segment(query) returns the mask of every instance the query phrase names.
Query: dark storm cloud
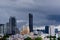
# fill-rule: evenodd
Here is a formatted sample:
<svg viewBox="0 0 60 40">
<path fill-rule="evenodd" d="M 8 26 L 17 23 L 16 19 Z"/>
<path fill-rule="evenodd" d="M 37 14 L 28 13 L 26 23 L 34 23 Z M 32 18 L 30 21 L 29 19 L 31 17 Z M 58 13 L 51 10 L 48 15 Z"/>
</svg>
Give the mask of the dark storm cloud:
<svg viewBox="0 0 60 40">
<path fill-rule="evenodd" d="M 53 22 L 49 23 L 55 25 L 60 25 L 60 15 L 55 15 L 51 14 L 53 15 L 49 15 L 45 18 L 48 20 Z"/>
<path fill-rule="evenodd" d="M 28 19 L 28 14 L 31 13 L 33 14 L 33 18 L 34 22 L 33 20 L 34 24 L 34 25 L 38 26 L 43 25 L 49 25 L 53 24 L 56 25 L 57 24 L 58 25 L 60 21 L 59 22 L 60 19 L 57 18 L 60 17 L 60 0 L 0 0 L 0 23 L 6 23 L 8 20 L 10 16 L 15 16 L 17 20 L 21 20 L 24 22 L 20 22 L 20 24 L 18 21 L 20 27 L 21 24 L 21 26 L 26 25 L 28 21 L 27 21 L 29 18 Z M 26 20 L 26 23 L 25 21 L 22 20 Z M 58 14 L 58 15 L 57 16 L 57 14 Z"/>
<path fill-rule="evenodd" d="M 47 18 L 49 20 L 53 20 L 57 22 L 60 22 L 60 15 L 48 15 Z"/>
</svg>

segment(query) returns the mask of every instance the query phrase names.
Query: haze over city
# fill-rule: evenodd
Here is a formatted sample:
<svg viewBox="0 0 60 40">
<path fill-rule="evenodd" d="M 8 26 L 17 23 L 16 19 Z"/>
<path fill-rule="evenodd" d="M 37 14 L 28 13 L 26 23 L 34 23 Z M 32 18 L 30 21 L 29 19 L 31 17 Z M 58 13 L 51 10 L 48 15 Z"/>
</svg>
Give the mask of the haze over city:
<svg viewBox="0 0 60 40">
<path fill-rule="evenodd" d="M 30 40 L 28 39 L 35 40 L 39 40 L 37 39 L 42 40 L 60 40 L 60 0 L 0 0 L 0 40 Z"/>
<path fill-rule="evenodd" d="M 60 0 L 0 0 L 0 23 L 4 23 L 8 22 L 9 17 L 11 16 L 15 16 L 17 20 L 17 22 L 18 26 L 17 24 L 18 28 L 22 27 L 24 25 L 28 24 L 28 15 L 29 13 L 33 14 L 34 20 L 33 18 L 34 22 L 33 20 L 34 26 L 38 26 L 51 25 L 59 25 L 60 23 L 60 18 L 59 20 L 60 16 L 60 10 L 59 12 L 60 8 Z"/>
</svg>

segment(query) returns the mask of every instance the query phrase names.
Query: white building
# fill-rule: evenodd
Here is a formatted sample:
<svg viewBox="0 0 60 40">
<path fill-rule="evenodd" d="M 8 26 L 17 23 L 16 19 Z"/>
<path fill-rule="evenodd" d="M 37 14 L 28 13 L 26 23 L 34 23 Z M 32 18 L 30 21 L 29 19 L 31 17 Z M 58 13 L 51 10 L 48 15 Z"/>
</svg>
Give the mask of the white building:
<svg viewBox="0 0 60 40">
<path fill-rule="evenodd" d="M 13 35 L 6 39 L 9 40 L 24 40 L 24 37 L 22 35 L 18 34 L 14 35 Z"/>
<path fill-rule="evenodd" d="M 55 36 L 55 31 L 54 27 L 56 26 L 52 25 L 49 27 L 49 35 L 54 36 Z"/>
</svg>

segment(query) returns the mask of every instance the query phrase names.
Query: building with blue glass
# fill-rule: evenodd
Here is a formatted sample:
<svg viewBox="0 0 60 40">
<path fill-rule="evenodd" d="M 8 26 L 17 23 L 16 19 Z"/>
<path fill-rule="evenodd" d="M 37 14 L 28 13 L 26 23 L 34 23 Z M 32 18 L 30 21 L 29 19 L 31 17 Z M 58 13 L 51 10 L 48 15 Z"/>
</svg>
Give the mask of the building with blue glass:
<svg viewBox="0 0 60 40">
<path fill-rule="evenodd" d="M 45 33 L 49 34 L 49 26 L 45 26 Z"/>
<path fill-rule="evenodd" d="M 30 32 L 33 32 L 33 15 L 29 13 L 29 26 Z"/>
</svg>

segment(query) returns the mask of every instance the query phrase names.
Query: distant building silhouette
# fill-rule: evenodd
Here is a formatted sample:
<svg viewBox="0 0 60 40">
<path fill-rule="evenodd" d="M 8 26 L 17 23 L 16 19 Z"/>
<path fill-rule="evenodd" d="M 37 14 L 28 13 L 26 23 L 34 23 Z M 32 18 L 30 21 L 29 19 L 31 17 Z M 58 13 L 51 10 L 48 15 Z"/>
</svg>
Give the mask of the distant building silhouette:
<svg viewBox="0 0 60 40">
<path fill-rule="evenodd" d="M 58 29 L 56 27 L 55 32 L 56 33 L 58 33 Z"/>
<path fill-rule="evenodd" d="M 9 23 L 10 22 L 6 23 L 6 25 L 7 29 L 6 27 L 7 31 L 6 34 L 11 34 L 11 28 L 9 24 Z"/>
<path fill-rule="evenodd" d="M 4 34 L 4 24 L 0 24 L 0 34 Z"/>
<path fill-rule="evenodd" d="M 29 13 L 29 26 L 30 32 L 33 32 L 33 15 Z"/>
<path fill-rule="evenodd" d="M 16 29 L 16 18 L 14 17 L 10 17 L 9 19 L 9 23 L 11 34 L 15 34 L 16 32 L 15 33 Z"/>
<path fill-rule="evenodd" d="M 37 29 L 38 33 L 39 32 L 45 33 L 45 30 L 41 30 Z"/>
<path fill-rule="evenodd" d="M 9 20 L 10 21 L 5 24 L 0 24 L 0 34 L 5 34 L 3 35 L 7 34 L 12 35 L 19 33 L 19 30 L 16 26 L 16 18 L 14 17 L 10 17 Z"/>
<path fill-rule="evenodd" d="M 45 33 L 49 34 L 49 26 L 45 26 Z"/>
<path fill-rule="evenodd" d="M 7 28 L 6 24 L 4 24 L 4 34 L 8 33 L 7 32 L 7 30 L 8 26 Z M 9 30 L 10 29 L 8 29 L 8 30 Z"/>
</svg>

